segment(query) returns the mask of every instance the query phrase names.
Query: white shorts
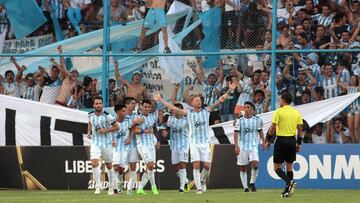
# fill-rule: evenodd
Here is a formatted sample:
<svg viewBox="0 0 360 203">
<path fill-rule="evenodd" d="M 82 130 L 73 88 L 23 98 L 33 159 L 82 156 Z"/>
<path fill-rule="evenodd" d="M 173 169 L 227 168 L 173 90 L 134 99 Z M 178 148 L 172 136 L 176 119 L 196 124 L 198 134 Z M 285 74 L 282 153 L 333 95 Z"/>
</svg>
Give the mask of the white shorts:
<svg viewBox="0 0 360 203">
<path fill-rule="evenodd" d="M 190 150 L 191 162 L 199 161 L 204 162 L 211 162 L 210 145 L 208 144 L 190 144 Z"/>
<path fill-rule="evenodd" d="M 120 151 L 113 150 L 113 154 L 111 155 L 113 155 L 112 162 L 113 165 L 120 165 L 120 167 L 125 168 L 127 166 L 128 160 L 127 162 L 128 158 L 128 149 Z"/>
<path fill-rule="evenodd" d="M 189 159 L 189 154 L 188 150 L 186 151 L 172 151 L 171 154 L 171 159 L 172 165 L 173 165 L 177 164 L 181 162 L 188 163 Z"/>
<path fill-rule="evenodd" d="M 139 161 L 139 156 L 138 152 L 136 148 L 129 148 L 128 150 L 127 159 L 129 163 L 135 163 Z"/>
<path fill-rule="evenodd" d="M 91 145 L 90 150 L 90 160 L 97 159 L 99 160 L 101 156 L 105 163 L 111 163 L 112 159 L 112 148 L 99 147 L 95 145 Z"/>
<path fill-rule="evenodd" d="M 154 146 L 150 146 L 138 145 L 137 147 L 138 153 L 139 151 L 140 156 L 145 163 L 148 164 L 150 162 L 154 162 L 155 164 L 156 160 L 156 153 L 155 148 Z"/>
<path fill-rule="evenodd" d="M 258 150 L 240 150 L 240 154 L 238 155 L 237 156 L 237 165 L 244 166 L 249 164 L 249 162 L 254 161 L 259 161 L 259 159 Z"/>
</svg>

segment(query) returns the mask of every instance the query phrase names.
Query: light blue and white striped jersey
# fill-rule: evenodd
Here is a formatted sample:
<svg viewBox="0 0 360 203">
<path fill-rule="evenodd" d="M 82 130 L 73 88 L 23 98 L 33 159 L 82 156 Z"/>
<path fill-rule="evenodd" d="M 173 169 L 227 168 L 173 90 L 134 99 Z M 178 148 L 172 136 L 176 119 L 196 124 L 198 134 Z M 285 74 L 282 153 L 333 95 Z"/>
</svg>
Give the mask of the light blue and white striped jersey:
<svg viewBox="0 0 360 203">
<path fill-rule="evenodd" d="M 185 117 L 179 118 L 179 119 L 173 116 L 170 116 L 167 123 L 167 126 L 170 127 L 170 149 L 173 151 L 188 151 L 189 149 L 189 142 L 188 123 L 188 119 Z"/>
<path fill-rule="evenodd" d="M 347 94 L 349 94 L 358 93 L 359 91 L 359 87 L 353 86 L 349 86 L 347 90 Z M 350 108 L 359 109 L 360 111 L 360 97 L 358 98 L 353 102 L 351 103 Z"/>
<path fill-rule="evenodd" d="M 36 101 L 35 94 L 35 86 L 31 87 L 29 86 L 25 83 L 21 83 L 20 88 L 22 98 L 29 100 Z"/>
<path fill-rule="evenodd" d="M 238 119 L 236 119 L 235 127 L 235 131 L 237 131 L 239 135 L 238 143 L 239 143 L 240 150 L 257 150 L 259 145 L 260 141 L 259 131 L 262 130 L 263 126 L 263 120 L 256 116 L 253 116 L 249 118 L 241 117 Z"/>
<path fill-rule="evenodd" d="M 128 124 L 132 124 L 134 120 L 137 116 L 137 114 L 135 113 L 131 113 L 133 114 L 126 114 L 125 119 L 130 123 Z M 136 149 L 136 137 L 134 134 L 132 141 L 131 139 L 131 143 L 129 144 L 129 148 L 132 149 Z M 130 126 L 132 125 L 128 125 Z"/>
<path fill-rule="evenodd" d="M 130 134 L 130 132 L 129 128 L 131 128 L 132 123 L 133 122 L 125 118 L 124 121 L 121 122 L 117 122 L 120 128 L 119 129 L 119 130 L 113 133 L 113 137 L 112 139 L 116 141 L 116 146 L 114 147 L 115 151 L 119 152 L 129 149 L 129 145 L 127 145 L 125 144 L 125 140 L 129 138 Z"/>
<path fill-rule="evenodd" d="M 317 14 L 313 16 L 312 17 L 313 20 L 317 20 L 318 21 L 318 25 L 322 25 L 326 27 L 330 26 L 331 22 L 332 22 L 333 14 L 331 14 L 328 16 L 327 17 L 325 16 L 321 13 L 322 14 Z"/>
<path fill-rule="evenodd" d="M 340 80 L 340 82 L 345 83 L 343 84 L 349 85 L 350 79 L 350 72 L 346 69 L 344 68 L 341 73 Z M 338 89 L 338 93 L 340 94 L 342 94 L 346 91 L 342 90 L 339 86 Z"/>
<path fill-rule="evenodd" d="M 209 119 L 210 113 L 207 108 L 203 108 L 198 112 L 194 112 L 194 110 L 192 109 L 188 109 L 187 112 L 187 116 L 189 128 L 190 143 L 193 144 L 209 144 L 210 139 L 209 138 Z"/>
<path fill-rule="evenodd" d="M 3 81 L 3 86 L 5 90 L 5 95 L 7 95 L 15 97 L 20 97 L 20 88 L 17 82 L 14 82 L 10 83 L 6 81 L 4 83 Z"/>
<path fill-rule="evenodd" d="M 325 99 L 328 99 L 333 98 L 338 96 L 337 78 L 336 75 L 331 76 L 333 77 L 328 78 L 322 77 L 321 84 L 321 85 L 324 89 L 324 95 Z"/>
<path fill-rule="evenodd" d="M 58 19 L 61 19 L 65 17 L 65 11 L 64 6 L 62 2 L 62 0 L 51 0 L 50 2 L 51 12 L 53 12 Z"/>
<path fill-rule="evenodd" d="M 254 91 L 255 91 L 260 88 L 260 84 L 258 85 L 251 85 L 252 81 L 250 78 L 246 78 L 248 79 L 244 79 L 243 84 L 241 84 L 242 88 L 242 92 L 241 92 L 237 101 L 237 105 L 239 105 L 243 106 L 245 102 L 250 101 L 250 103 L 253 99 L 253 95 Z"/>
<path fill-rule="evenodd" d="M 221 84 L 218 82 L 213 85 L 209 85 L 206 80 L 204 87 L 204 103 L 208 105 L 209 106 L 213 104 L 218 100 L 219 96 L 216 94 L 215 89 L 217 89 L 220 93 L 221 91 Z"/>
<path fill-rule="evenodd" d="M 265 111 L 265 101 L 264 101 L 260 103 L 257 103 L 253 102 L 254 106 L 255 104 L 255 109 L 256 115 L 263 114 Z"/>
<path fill-rule="evenodd" d="M 152 134 L 141 133 L 136 135 L 136 143 L 139 145 L 154 147 L 154 146 L 156 142 L 155 136 L 152 132 Z M 140 126 L 141 130 L 152 128 L 157 124 L 157 117 L 155 114 L 149 113 L 148 117 L 142 114 L 137 116 L 144 118 L 144 124 L 143 122 Z"/>
<path fill-rule="evenodd" d="M 110 114 L 105 111 L 103 111 L 101 115 L 97 116 L 94 112 L 90 112 L 88 115 L 89 121 L 91 124 L 92 128 L 91 145 L 95 145 L 99 147 L 104 147 L 111 148 L 112 146 L 112 133 L 101 134 L 97 131 L 101 128 L 110 128 L 116 121 L 114 117 Z"/>
</svg>

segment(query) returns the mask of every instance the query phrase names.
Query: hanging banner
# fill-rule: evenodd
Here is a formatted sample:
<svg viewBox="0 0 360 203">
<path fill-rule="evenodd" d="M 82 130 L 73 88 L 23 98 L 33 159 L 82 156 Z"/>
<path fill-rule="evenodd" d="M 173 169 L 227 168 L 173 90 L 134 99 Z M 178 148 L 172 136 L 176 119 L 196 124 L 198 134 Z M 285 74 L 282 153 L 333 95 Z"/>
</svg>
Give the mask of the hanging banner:
<svg viewBox="0 0 360 203">
<path fill-rule="evenodd" d="M 89 145 L 89 140 L 86 136 L 87 130 L 88 117 L 87 112 L 67 108 L 60 106 L 41 103 L 22 99 L 8 96 L 0 95 L 0 146 L 12 146 L 16 145 L 27 146 L 62 146 L 85 145 Z M 359 97 L 360 93 L 343 96 L 299 106 L 295 107 L 301 112 L 303 117 L 311 127 L 317 123 L 327 121 L 337 115 L 351 103 Z M 233 143 L 233 121 L 211 126 L 209 130 L 210 136 L 210 143 L 215 144 L 228 144 Z M 273 112 L 258 115 L 264 121 L 264 132 L 266 132 L 270 126 Z"/>
<path fill-rule="evenodd" d="M 6 54 L 15 54 L 22 53 L 34 50 L 39 48 L 50 44 L 53 43 L 52 38 L 52 34 L 46 34 L 48 35 L 44 35 L 35 37 L 27 37 L 22 39 L 6 40 L 4 41 L 3 48 L 3 53 Z"/>
</svg>

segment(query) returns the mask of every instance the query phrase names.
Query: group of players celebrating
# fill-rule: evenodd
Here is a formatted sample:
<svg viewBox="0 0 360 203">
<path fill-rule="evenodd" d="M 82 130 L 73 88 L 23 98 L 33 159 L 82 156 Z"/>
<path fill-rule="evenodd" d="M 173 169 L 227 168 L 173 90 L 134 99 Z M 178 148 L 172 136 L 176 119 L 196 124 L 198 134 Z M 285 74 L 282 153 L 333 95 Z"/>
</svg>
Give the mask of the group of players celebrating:
<svg viewBox="0 0 360 203">
<path fill-rule="evenodd" d="M 94 97 L 93 102 L 94 111 L 89 113 L 88 136 L 91 140 L 90 157 L 93 169 L 93 177 L 95 181 L 95 194 L 100 194 L 102 189 L 100 179 L 100 170 L 99 161 L 101 156 L 106 165 L 109 184 L 108 194 L 112 195 L 123 188 L 125 166 L 129 165 L 130 176 L 127 186 L 127 194 L 132 194 L 136 177 L 136 164 L 140 158 L 146 163 L 146 170 L 143 174 L 136 193 L 145 194 L 144 188 L 150 179 L 152 194 L 159 194 L 155 181 L 154 168 L 156 161 L 156 150 L 159 144 L 154 132 L 155 126 L 161 122 L 156 114 L 151 112 L 151 100 L 144 99 L 139 107 L 138 111 L 134 111 L 137 104 L 135 98 L 126 98 L 123 104 L 118 104 L 114 107 L 117 117 L 115 118 L 103 110 L 102 97 Z M 171 161 L 180 180 L 179 193 L 189 191 L 186 168 L 189 158 L 189 151 L 193 170 L 193 175 L 197 194 L 201 194 L 206 191 L 206 182 L 211 164 L 209 129 L 209 115 L 216 107 L 225 101 L 229 93 L 234 90 L 235 86 L 230 85 L 230 89 L 212 105 L 204 107 L 201 96 L 197 95 L 190 96 L 190 106 L 185 107 L 180 103 L 173 104 L 164 100 L 158 92 L 153 95 L 153 101 L 161 103 L 173 113 L 166 122 L 170 136 Z M 269 147 L 269 140 L 264 138 L 263 128 L 263 121 L 255 115 L 255 105 L 247 101 L 244 106 L 244 115 L 234 121 L 234 135 L 235 153 L 237 157 L 237 163 L 240 167 L 240 177 L 245 192 L 256 191 L 255 183 L 258 172 L 258 146 L 261 142 L 264 148 Z M 288 195 L 294 191 L 294 181 L 288 182 L 284 192 Z M 252 166 L 250 183 L 248 186 L 246 167 L 250 161 Z M 203 170 L 200 172 L 201 164 Z"/>
</svg>

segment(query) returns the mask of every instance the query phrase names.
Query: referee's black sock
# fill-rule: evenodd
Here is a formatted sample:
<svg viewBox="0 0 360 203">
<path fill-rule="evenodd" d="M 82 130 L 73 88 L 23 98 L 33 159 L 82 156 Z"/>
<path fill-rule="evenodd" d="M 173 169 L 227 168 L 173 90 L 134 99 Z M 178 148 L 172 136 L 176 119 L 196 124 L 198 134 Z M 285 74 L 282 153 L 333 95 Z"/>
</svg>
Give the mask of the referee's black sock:
<svg viewBox="0 0 360 203">
<path fill-rule="evenodd" d="M 293 175 L 294 177 L 293 171 L 287 171 L 287 177 L 291 180 L 293 180 Z"/>
<path fill-rule="evenodd" d="M 289 185 L 291 181 L 287 175 L 286 177 L 286 175 L 282 169 L 280 168 L 279 168 L 275 170 L 276 174 L 282 179 L 286 182 L 287 185 Z"/>
</svg>

